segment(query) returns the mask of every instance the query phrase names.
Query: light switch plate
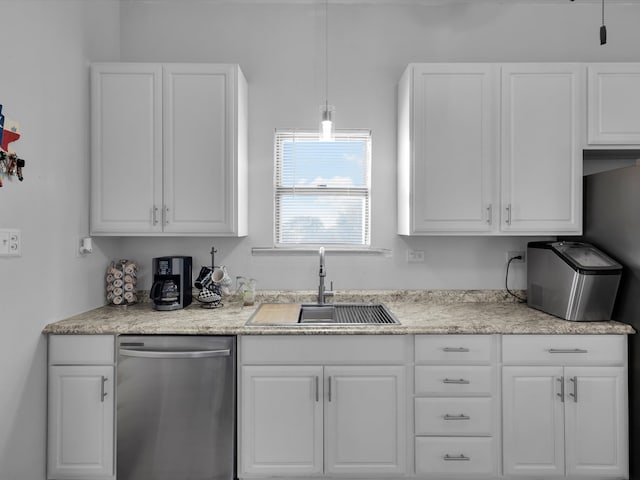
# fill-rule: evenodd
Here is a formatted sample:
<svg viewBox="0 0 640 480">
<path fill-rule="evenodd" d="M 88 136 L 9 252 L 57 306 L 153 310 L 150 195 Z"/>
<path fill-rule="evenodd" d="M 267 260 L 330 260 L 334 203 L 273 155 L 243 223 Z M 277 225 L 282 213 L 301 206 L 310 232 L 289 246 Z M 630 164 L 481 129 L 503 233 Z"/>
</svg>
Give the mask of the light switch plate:
<svg viewBox="0 0 640 480">
<path fill-rule="evenodd" d="M 0 229 L 0 256 L 21 256 L 21 231 L 18 229 Z"/>
</svg>

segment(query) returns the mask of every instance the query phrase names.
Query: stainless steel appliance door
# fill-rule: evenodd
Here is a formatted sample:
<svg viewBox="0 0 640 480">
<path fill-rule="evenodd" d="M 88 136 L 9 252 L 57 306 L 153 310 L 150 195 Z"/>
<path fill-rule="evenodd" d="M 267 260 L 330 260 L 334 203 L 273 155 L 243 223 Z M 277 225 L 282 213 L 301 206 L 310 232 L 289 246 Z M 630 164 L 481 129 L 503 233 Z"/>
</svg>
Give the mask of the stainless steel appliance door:
<svg viewBox="0 0 640 480">
<path fill-rule="evenodd" d="M 119 341 L 117 399 L 117 480 L 229 480 L 234 478 L 235 448 L 235 337 L 203 336 L 120 336 Z"/>
</svg>

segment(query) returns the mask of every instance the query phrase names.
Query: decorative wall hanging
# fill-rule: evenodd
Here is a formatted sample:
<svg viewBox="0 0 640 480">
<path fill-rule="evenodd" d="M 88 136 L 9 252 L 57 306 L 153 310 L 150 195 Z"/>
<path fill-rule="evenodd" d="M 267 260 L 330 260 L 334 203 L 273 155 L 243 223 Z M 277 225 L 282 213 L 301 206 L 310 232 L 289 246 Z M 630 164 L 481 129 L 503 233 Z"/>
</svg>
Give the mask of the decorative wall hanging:
<svg viewBox="0 0 640 480">
<path fill-rule="evenodd" d="M 16 175 L 19 181 L 23 181 L 23 169 L 26 163 L 24 159 L 18 157 L 16 153 L 10 150 L 9 145 L 20 138 L 19 125 L 16 121 L 6 118 L 2 112 L 3 105 L 0 103 L 0 187 L 3 187 L 3 176 L 11 177 Z"/>
</svg>

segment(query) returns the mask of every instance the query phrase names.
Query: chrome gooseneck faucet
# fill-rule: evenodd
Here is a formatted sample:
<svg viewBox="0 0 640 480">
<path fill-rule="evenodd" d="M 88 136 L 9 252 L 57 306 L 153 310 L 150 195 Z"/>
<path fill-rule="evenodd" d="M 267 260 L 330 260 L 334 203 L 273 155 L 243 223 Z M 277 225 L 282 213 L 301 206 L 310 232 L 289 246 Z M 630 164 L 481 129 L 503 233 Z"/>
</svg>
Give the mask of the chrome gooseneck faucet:
<svg viewBox="0 0 640 480">
<path fill-rule="evenodd" d="M 329 296 L 333 296 L 334 291 L 333 293 L 332 289 L 326 292 L 325 287 L 324 280 L 326 276 L 325 265 L 325 251 L 324 247 L 320 247 L 319 252 L 320 261 L 319 270 L 319 277 L 318 300 L 318 305 L 325 305 L 325 297 Z"/>
</svg>

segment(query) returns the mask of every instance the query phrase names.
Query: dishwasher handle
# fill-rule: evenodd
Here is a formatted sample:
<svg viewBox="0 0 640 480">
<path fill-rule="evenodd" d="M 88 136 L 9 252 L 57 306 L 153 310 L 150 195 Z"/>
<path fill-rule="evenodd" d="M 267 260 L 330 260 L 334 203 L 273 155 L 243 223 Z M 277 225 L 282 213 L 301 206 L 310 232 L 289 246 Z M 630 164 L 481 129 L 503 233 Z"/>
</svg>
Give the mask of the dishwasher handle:
<svg viewBox="0 0 640 480">
<path fill-rule="evenodd" d="M 148 350 L 126 349 L 120 349 L 119 351 L 120 355 L 131 357 L 164 359 L 190 359 L 216 357 L 228 357 L 231 353 L 230 349 L 212 350 L 190 350 L 186 351 L 182 350 Z"/>
</svg>

